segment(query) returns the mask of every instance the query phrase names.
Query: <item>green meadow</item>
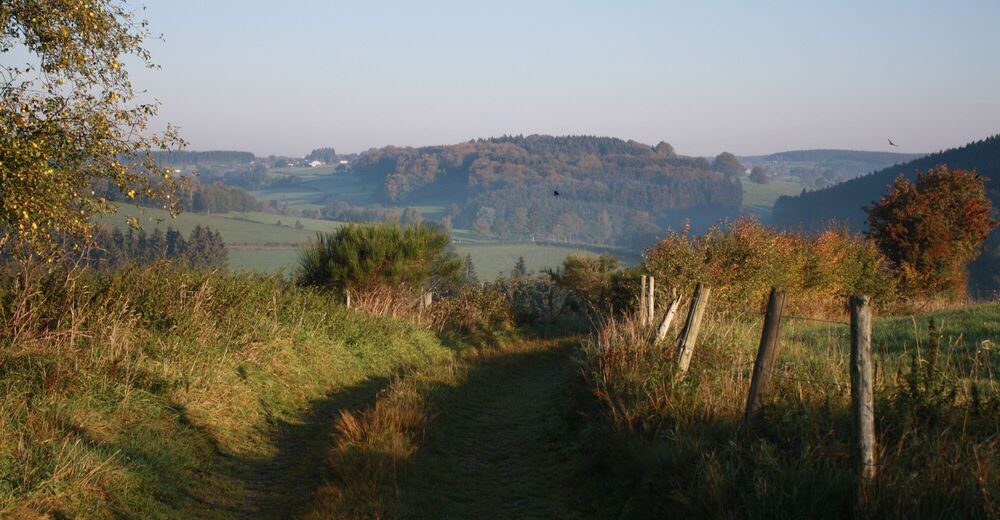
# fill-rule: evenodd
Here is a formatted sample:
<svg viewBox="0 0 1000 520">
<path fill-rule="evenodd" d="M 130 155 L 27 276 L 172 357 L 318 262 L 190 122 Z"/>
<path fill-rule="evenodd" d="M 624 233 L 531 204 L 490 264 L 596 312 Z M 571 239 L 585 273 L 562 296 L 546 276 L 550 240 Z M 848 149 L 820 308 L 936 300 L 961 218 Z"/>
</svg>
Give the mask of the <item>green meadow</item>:
<svg viewBox="0 0 1000 520">
<path fill-rule="evenodd" d="M 187 235 L 198 224 L 220 231 L 229 248 L 230 266 L 236 270 L 260 272 L 289 271 L 295 267 L 298 259 L 297 247 L 306 243 L 318 232 L 331 232 L 342 223 L 325 220 L 286 216 L 257 212 L 239 212 L 216 214 L 182 213 L 173 219 L 163 210 L 123 205 L 116 214 L 103 216 L 98 219 L 109 227 L 127 228 L 127 219 L 134 217 L 147 233 L 156 228 L 163 230 L 170 226 Z M 458 254 L 463 258 L 470 253 L 479 276 L 483 279 L 492 279 L 502 273 L 509 273 L 520 256 L 524 257 L 529 270 L 534 271 L 558 267 L 567 255 L 576 253 L 593 254 L 573 247 L 527 244 L 502 244 L 476 239 L 469 230 L 457 229 L 453 231 Z M 296 222 L 301 223 L 301 229 L 296 228 Z"/>
</svg>

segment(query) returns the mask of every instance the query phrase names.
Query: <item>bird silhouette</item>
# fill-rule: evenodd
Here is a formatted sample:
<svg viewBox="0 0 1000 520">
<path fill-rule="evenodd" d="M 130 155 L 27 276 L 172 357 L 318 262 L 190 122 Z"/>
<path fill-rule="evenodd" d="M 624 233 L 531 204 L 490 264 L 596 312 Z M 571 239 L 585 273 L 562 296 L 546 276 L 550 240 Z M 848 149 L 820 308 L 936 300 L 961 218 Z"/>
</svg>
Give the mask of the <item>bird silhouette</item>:
<svg viewBox="0 0 1000 520">
<path fill-rule="evenodd" d="M 888 139 L 889 145 L 895 147 L 899 147 L 890 139 Z"/>
<path fill-rule="evenodd" d="M 559 191 L 555 190 L 554 189 L 553 194 L 554 196 L 558 196 L 560 195 Z"/>
</svg>

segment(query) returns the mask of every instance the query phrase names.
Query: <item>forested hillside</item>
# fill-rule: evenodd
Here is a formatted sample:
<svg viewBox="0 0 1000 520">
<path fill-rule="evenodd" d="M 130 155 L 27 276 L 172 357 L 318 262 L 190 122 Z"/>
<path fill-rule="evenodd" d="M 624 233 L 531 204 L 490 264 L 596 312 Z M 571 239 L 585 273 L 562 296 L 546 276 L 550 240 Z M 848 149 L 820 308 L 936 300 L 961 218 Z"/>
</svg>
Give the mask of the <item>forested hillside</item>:
<svg viewBox="0 0 1000 520">
<path fill-rule="evenodd" d="M 656 226 L 681 224 L 682 219 L 673 212 L 692 209 L 691 216 L 707 210 L 706 220 L 736 211 L 743 195 L 737 178 L 715 170 L 704 158 L 678 156 L 669 144 L 648 145 L 612 138 L 583 136 L 559 137 L 534 135 L 483 139 L 455 145 L 418 148 L 385 147 L 362 154 L 353 166 L 355 173 L 379 184 L 378 193 L 387 203 L 449 202 L 459 206 L 453 209 L 456 224 L 469 225 L 483 235 L 624 243 L 655 231 Z"/>
<path fill-rule="evenodd" d="M 1000 207 L 1000 134 L 957 148 L 929 155 L 913 161 L 891 167 L 824 189 L 804 193 L 794 197 L 781 197 L 774 207 L 772 220 L 775 225 L 792 228 L 797 227 L 817 229 L 832 221 L 849 224 L 853 228 L 861 228 L 865 222 L 865 214 L 863 208 L 879 198 L 896 177 L 901 174 L 912 180 L 916 171 L 924 171 L 941 164 L 954 168 L 973 169 L 980 175 L 986 177 L 988 194 L 995 207 Z M 994 231 L 987 245 L 987 251 L 972 268 L 972 283 L 976 288 L 993 289 L 1000 287 L 1000 267 L 1000 233 Z"/>
</svg>

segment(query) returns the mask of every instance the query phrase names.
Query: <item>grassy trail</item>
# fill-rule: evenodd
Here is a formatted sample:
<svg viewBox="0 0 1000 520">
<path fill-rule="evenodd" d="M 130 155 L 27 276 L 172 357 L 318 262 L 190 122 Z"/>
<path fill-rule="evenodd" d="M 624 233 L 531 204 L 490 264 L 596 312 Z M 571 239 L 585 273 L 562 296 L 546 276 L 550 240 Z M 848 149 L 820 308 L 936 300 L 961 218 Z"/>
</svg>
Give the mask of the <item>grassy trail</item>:
<svg viewBox="0 0 1000 520">
<path fill-rule="evenodd" d="M 285 426 L 277 437 L 277 454 L 272 459 L 244 468 L 242 472 L 246 493 L 242 507 L 236 510 L 240 518 L 284 519 L 301 512 L 322 482 L 325 469 L 326 454 L 337 416 L 343 411 L 360 409 L 370 404 L 389 383 L 389 377 L 375 377 L 315 402 L 310 407 L 310 411 L 299 423 Z"/>
<path fill-rule="evenodd" d="M 431 393 L 437 415 L 430 424 L 424 441 L 412 460 L 410 468 L 399 483 L 399 511 L 402 518 L 577 518 L 578 492 L 573 482 L 581 469 L 580 457 L 575 447 L 573 393 L 574 377 L 578 369 L 570 358 L 567 345 L 550 342 L 531 342 L 512 353 L 487 357 L 474 363 L 461 385 L 432 388 Z"/>
</svg>

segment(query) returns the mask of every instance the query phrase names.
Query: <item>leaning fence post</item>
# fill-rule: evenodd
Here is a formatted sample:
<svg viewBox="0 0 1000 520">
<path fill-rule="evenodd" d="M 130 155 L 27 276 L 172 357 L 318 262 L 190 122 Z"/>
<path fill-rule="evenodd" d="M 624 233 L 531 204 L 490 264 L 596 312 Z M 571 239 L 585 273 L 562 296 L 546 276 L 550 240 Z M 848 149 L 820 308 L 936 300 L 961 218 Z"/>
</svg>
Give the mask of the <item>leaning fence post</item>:
<svg viewBox="0 0 1000 520">
<path fill-rule="evenodd" d="M 641 275 L 641 284 L 639 308 L 639 319 L 641 327 L 647 325 L 647 305 L 646 301 L 647 297 L 647 275 Z"/>
<path fill-rule="evenodd" d="M 654 341 L 654 345 L 662 341 L 666 336 L 669 330 L 669 328 L 676 314 L 680 304 L 681 299 L 678 295 L 672 301 L 663 319 L 658 327 Z"/>
<path fill-rule="evenodd" d="M 696 287 L 691 303 L 683 331 L 681 343 L 678 355 L 678 370 L 681 377 L 687 372 L 694 349 L 704 313 L 710 293 L 710 287 L 699 282 Z"/>
<path fill-rule="evenodd" d="M 654 324 L 653 320 L 655 319 L 655 278 L 650 274 L 648 278 L 647 306 L 647 310 L 646 312 L 648 324 Z"/>
<path fill-rule="evenodd" d="M 778 355 L 780 328 L 785 298 L 784 292 L 772 287 L 769 299 L 761 338 L 752 376 L 744 418 L 744 423 L 749 423 L 752 419 L 756 408 L 759 404 L 767 390 L 775 362 Z"/>
<path fill-rule="evenodd" d="M 857 518 L 866 517 L 873 483 L 876 475 L 873 380 L 873 364 L 871 352 L 872 314 L 869 296 L 852 296 L 850 300 L 851 324 L 851 394 L 852 412 L 857 439 L 856 452 L 858 480 L 854 513 Z"/>
</svg>

